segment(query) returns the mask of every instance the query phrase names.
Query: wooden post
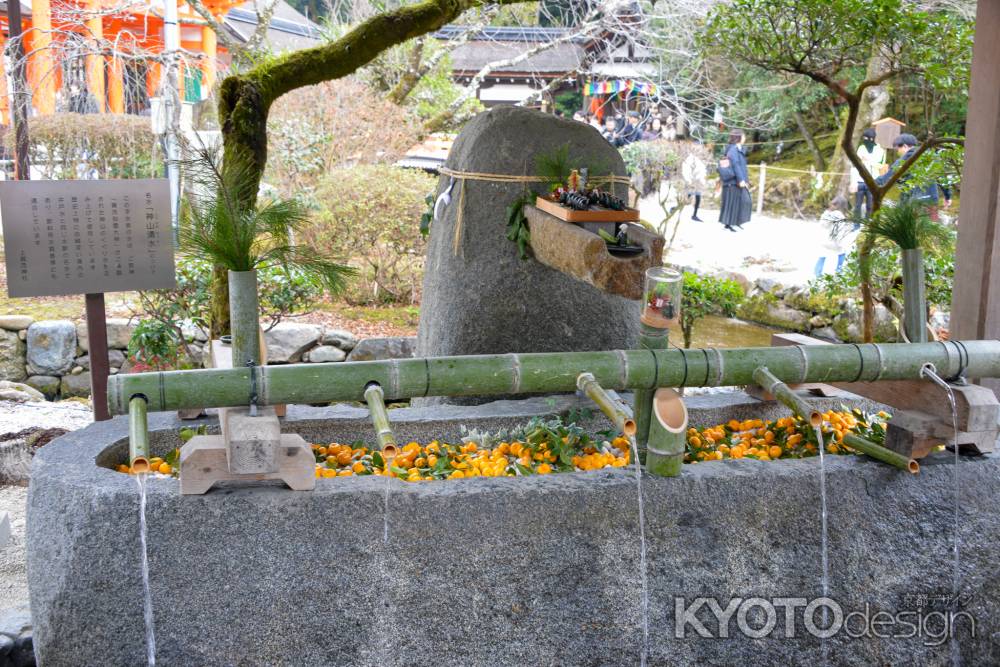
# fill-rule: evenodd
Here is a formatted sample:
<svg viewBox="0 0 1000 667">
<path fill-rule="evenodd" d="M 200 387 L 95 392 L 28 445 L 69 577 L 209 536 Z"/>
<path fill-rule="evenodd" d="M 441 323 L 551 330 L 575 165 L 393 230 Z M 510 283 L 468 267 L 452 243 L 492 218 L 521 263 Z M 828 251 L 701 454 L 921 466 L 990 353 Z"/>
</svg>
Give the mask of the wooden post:
<svg viewBox="0 0 1000 667">
<path fill-rule="evenodd" d="M 927 326 L 927 311 L 925 291 L 925 277 L 923 251 L 919 248 L 902 250 L 903 299 L 904 303 L 904 329 L 906 337 L 910 342 L 919 343 L 927 342 L 928 337 Z"/>
<path fill-rule="evenodd" d="M 24 55 L 21 10 L 19 2 L 8 3 L 8 41 L 10 60 L 12 64 L 13 96 L 11 107 L 11 117 L 15 132 L 14 161 L 15 180 L 30 180 L 30 168 L 28 154 L 29 139 L 27 122 L 29 93 L 27 88 Z"/>
<path fill-rule="evenodd" d="M 756 212 L 757 214 L 761 214 L 763 210 L 766 176 L 766 163 L 762 162 L 760 164 L 758 186 Z"/>
<path fill-rule="evenodd" d="M 966 135 L 966 150 L 962 180 L 961 212 L 956 253 L 954 285 L 950 329 L 951 338 L 1000 339 L 1000 209 L 997 194 L 1000 184 L 1000 122 L 1000 51 L 1000 2 L 978 2 L 976 10 L 976 33 L 973 51 Z M 1000 396 L 1000 379 L 985 379 L 980 381 Z"/>
<path fill-rule="evenodd" d="M 107 397 L 107 385 L 110 367 L 108 355 L 105 302 L 103 293 L 87 293 L 85 299 L 86 317 L 89 347 L 91 382 L 91 396 L 95 421 L 102 421 L 110 419 Z"/>
</svg>

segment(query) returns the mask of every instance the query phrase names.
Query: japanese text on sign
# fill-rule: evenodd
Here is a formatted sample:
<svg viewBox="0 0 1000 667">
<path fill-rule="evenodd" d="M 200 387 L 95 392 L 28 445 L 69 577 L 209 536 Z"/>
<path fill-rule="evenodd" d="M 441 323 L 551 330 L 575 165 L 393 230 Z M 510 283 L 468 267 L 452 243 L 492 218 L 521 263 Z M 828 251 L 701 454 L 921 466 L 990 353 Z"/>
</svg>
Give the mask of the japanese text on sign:
<svg viewBox="0 0 1000 667">
<path fill-rule="evenodd" d="M 132 179 L 128 180 L 0 181 L 0 208 L 6 256 L 8 291 L 10 297 L 26 297 L 171 288 L 175 286 L 173 246 L 170 224 L 169 185 L 166 179 Z"/>
</svg>

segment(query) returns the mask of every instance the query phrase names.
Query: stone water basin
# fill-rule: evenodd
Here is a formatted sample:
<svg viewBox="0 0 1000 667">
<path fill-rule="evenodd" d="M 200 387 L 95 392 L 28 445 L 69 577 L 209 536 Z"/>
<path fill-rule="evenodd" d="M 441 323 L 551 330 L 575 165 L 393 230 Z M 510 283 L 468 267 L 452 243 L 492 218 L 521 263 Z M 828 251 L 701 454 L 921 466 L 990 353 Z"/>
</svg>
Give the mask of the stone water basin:
<svg viewBox="0 0 1000 667">
<path fill-rule="evenodd" d="M 225 486 L 202 496 L 179 496 L 176 479 L 150 479 L 147 509 L 151 587 L 159 665 L 634 665 L 640 660 L 641 631 L 637 486 L 632 468 L 515 478 L 451 480 L 421 485 L 390 479 L 388 543 L 383 542 L 386 477 L 319 479 L 313 492 L 290 492 L 279 485 Z M 819 460 L 740 460 L 686 465 L 680 478 L 642 477 L 649 594 L 649 664 L 801 664 L 818 660 L 821 642 L 806 631 L 800 607 L 789 639 L 781 607 L 774 630 L 762 640 L 742 636 L 734 613 L 725 639 L 707 606 L 696 613 L 712 638 L 701 638 L 682 613 L 699 596 L 714 596 L 724 609 L 732 598 L 814 598 L 820 596 Z M 42 448 L 34 460 L 28 508 L 29 575 L 36 654 L 43 665 L 145 664 L 136 483 L 112 469 L 125 455 L 128 421 L 120 417 L 67 435 Z M 858 457 L 827 457 L 831 596 L 845 613 L 858 610 L 932 613 L 935 596 L 951 594 L 954 482 L 950 454 L 925 459 L 919 477 Z M 966 665 L 999 661 L 996 564 L 1000 532 L 991 501 L 1000 490 L 1000 467 L 992 456 L 960 463 L 962 562 L 966 610 L 976 621 L 974 638 L 965 618 L 959 619 L 958 648 Z M 584 405 L 571 397 L 391 411 L 400 440 L 459 439 L 461 424 L 486 432 L 513 427 L 536 415 Z M 935 616 L 923 637 L 849 637 L 844 629 L 827 641 L 832 664 L 935 664 L 948 662 L 949 644 L 931 638 Z M 364 410 L 349 407 L 313 408 L 291 406 L 283 428 L 315 443 L 373 438 Z M 701 426 L 750 417 L 773 418 L 787 414 L 783 407 L 734 393 L 692 397 L 688 402 L 692 424 Z M 149 420 L 154 455 L 178 446 L 179 420 L 159 413 Z M 754 629 L 768 621 L 759 605 L 746 618 Z M 823 409 L 840 406 L 839 400 L 816 402 Z M 609 426 L 595 418 L 594 431 Z"/>
</svg>

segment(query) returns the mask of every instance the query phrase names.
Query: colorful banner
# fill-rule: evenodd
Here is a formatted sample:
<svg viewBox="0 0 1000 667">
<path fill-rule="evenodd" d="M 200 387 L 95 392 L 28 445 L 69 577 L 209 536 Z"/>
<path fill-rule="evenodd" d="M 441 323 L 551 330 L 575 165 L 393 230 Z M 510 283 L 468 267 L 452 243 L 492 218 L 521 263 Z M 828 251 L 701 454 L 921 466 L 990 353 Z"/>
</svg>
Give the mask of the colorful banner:
<svg viewBox="0 0 1000 667">
<path fill-rule="evenodd" d="M 608 80 L 597 82 L 588 82 L 584 88 L 584 93 L 589 96 L 604 95 L 609 95 L 634 92 L 649 96 L 658 96 L 658 88 L 655 84 L 644 81 L 636 81 L 631 79 Z"/>
</svg>

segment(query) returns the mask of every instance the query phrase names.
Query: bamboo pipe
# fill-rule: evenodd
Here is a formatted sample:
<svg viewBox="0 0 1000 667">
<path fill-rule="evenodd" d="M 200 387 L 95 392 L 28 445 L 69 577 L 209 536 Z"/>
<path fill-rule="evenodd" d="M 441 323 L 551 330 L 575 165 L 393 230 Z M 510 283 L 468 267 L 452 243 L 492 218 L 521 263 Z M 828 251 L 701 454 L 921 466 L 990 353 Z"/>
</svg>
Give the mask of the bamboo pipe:
<svg viewBox="0 0 1000 667">
<path fill-rule="evenodd" d="M 577 379 L 577 388 L 595 403 L 601 410 L 615 425 L 617 429 L 627 437 L 633 437 L 636 433 L 636 423 L 631 417 L 621 403 L 610 396 L 600 385 L 591 373 L 581 373 Z"/>
<path fill-rule="evenodd" d="M 662 388 L 655 392 L 653 400 L 653 413 L 650 425 L 646 453 L 646 470 L 652 474 L 664 477 L 674 477 L 681 474 L 686 444 L 686 431 L 688 424 L 688 414 L 682 398 L 674 389 Z"/>
<path fill-rule="evenodd" d="M 129 461 L 131 470 L 138 474 L 144 474 L 150 472 L 149 457 L 149 440 L 147 416 L 147 399 L 141 395 L 134 395 L 129 402 Z"/>
<path fill-rule="evenodd" d="M 846 433 L 843 439 L 844 444 L 873 458 L 914 474 L 918 474 L 920 469 L 919 464 L 916 460 L 905 456 L 852 433 Z"/>
<path fill-rule="evenodd" d="M 255 367 L 259 405 L 364 400 L 364 388 L 373 381 L 380 385 L 387 401 L 424 396 L 448 396 L 575 392 L 578 374 L 589 371 L 604 388 L 618 391 L 664 387 L 746 385 L 753 382 L 753 371 L 765 365 L 776 378 L 790 382 L 841 382 L 918 379 L 923 365 L 931 362 L 944 378 L 963 374 L 971 378 L 1000 377 L 1000 341 L 985 341 L 805 346 L 717 349 L 632 350 L 491 355 Z M 251 389 L 249 368 L 231 368 L 112 375 L 108 380 L 110 414 L 125 414 L 130 398 L 140 393 L 149 399 L 149 410 L 157 411 L 210 407 L 237 407 L 249 404 Z"/>
<path fill-rule="evenodd" d="M 787 385 L 777 378 L 765 367 L 756 368 L 753 374 L 754 382 L 791 410 L 795 414 L 807 422 L 814 428 L 822 425 L 822 418 L 820 413 L 812 408 L 806 401 L 794 393 Z"/>
<path fill-rule="evenodd" d="M 918 248 L 902 250 L 903 301 L 904 311 L 904 332 L 909 342 L 918 343 L 926 342 L 928 338 L 927 325 L 927 311 L 924 262 L 923 251 Z"/>
<path fill-rule="evenodd" d="M 822 418 L 819 412 L 811 409 L 807 402 L 796 394 L 785 384 L 776 378 L 765 368 L 757 368 L 754 374 L 755 382 L 778 400 L 791 409 L 795 414 L 809 422 L 813 428 L 821 426 Z M 916 461 L 854 434 L 847 433 L 842 440 L 845 444 L 876 459 L 915 474 L 919 472 L 919 465 Z"/>
<path fill-rule="evenodd" d="M 395 457 L 398 450 L 397 444 L 393 434 L 384 401 L 384 394 L 381 387 L 376 383 L 370 383 L 365 389 L 365 399 L 369 408 L 371 420 L 375 430 L 377 440 L 381 448 L 384 459 L 388 461 Z"/>
<path fill-rule="evenodd" d="M 637 388 L 634 394 L 634 401 L 633 412 L 635 416 L 637 430 L 636 441 L 638 449 L 644 449 L 647 443 L 653 408 L 653 396 L 655 392 L 655 387 L 643 388 Z M 640 348 L 648 350 L 667 349 L 669 342 L 669 330 L 652 327 L 643 323 L 641 327 L 639 342 Z"/>
<path fill-rule="evenodd" d="M 256 366 L 261 365 L 261 337 L 259 321 L 260 312 L 258 298 L 257 271 L 228 271 L 228 278 L 232 343 L 232 357 L 234 366 L 246 366 L 250 361 Z"/>
</svg>

